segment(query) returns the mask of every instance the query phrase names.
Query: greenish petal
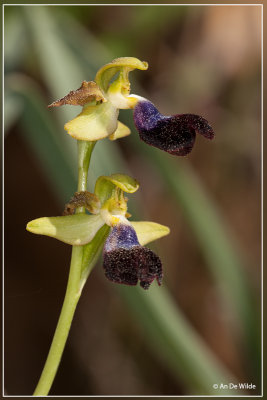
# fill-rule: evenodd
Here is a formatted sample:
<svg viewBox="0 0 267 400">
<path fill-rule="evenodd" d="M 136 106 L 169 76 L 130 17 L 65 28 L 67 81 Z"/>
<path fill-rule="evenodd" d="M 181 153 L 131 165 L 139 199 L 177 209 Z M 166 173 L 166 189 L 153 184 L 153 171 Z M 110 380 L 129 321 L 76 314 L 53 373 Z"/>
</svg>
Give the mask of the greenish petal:
<svg viewBox="0 0 267 400">
<path fill-rule="evenodd" d="M 167 235 L 170 233 L 170 229 L 166 226 L 157 223 L 145 221 L 136 222 L 130 221 L 132 225 L 136 232 L 139 241 L 141 245 L 144 245 Z"/>
<path fill-rule="evenodd" d="M 76 117 L 72 120 L 66 123 L 64 127 L 70 135 L 74 138 L 79 140 L 92 141 L 96 141 L 104 138 L 112 134 L 116 131 L 117 127 L 118 109 L 109 102 L 105 102 L 97 105 L 85 105 L 81 113 Z"/>
<path fill-rule="evenodd" d="M 139 184 L 136 180 L 127 175 L 123 174 L 113 174 L 109 176 L 101 176 L 97 179 L 95 187 L 95 193 L 102 203 L 109 198 L 114 188 L 114 186 L 119 188 L 127 193 L 133 193 L 138 190 Z"/>
<path fill-rule="evenodd" d="M 64 216 L 54 217 L 44 217 L 33 220 L 28 223 L 26 229 L 32 233 L 49 236 L 57 239 L 65 243 L 73 245 L 83 245 L 89 243 L 94 237 L 97 232 L 104 224 L 104 222 L 100 215 L 77 214 L 77 215 Z"/>
<path fill-rule="evenodd" d="M 149 67 L 147 62 L 143 62 L 138 59 L 134 57 L 122 57 L 116 59 L 100 68 L 96 74 L 95 81 L 100 88 L 105 92 L 107 91 L 110 82 L 113 77 L 118 73 L 122 72 L 125 76 L 125 81 L 128 81 L 128 73 L 135 69 L 145 70 Z"/>
<path fill-rule="evenodd" d="M 109 136 L 109 139 L 113 141 L 126 136 L 130 135 L 131 132 L 129 128 L 125 125 L 119 121 L 118 122 L 118 126 L 115 132 Z"/>
</svg>

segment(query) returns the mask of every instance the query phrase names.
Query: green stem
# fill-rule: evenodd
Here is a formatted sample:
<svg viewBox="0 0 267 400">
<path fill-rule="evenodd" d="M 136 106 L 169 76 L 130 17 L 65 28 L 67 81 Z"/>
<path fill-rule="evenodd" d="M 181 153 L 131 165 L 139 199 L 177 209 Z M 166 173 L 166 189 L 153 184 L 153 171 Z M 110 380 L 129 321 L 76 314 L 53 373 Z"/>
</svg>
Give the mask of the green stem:
<svg viewBox="0 0 267 400">
<path fill-rule="evenodd" d="M 78 187 L 77 191 L 85 191 L 87 188 L 87 183 L 88 171 L 92 152 L 94 148 L 95 144 L 95 142 L 82 141 L 78 141 Z"/>
<path fill-rule="evenodd" d="M 73 317 L 80 295 L 79 291 L 80 277 L 80 268 L 83 252 L 82 246 L 73 246 L 70 270 L 67 288 L 63 305 L 56 329 L 50 349 L 42 374 L 34 393 L 34 396 L 43 396 L 47 395 L 51 387 L 55 377 L 63 352 L 70 328 Z"/>
<path fill-rule="evenodd" d="M 54 380 L 64 349 L 68 336 L 70 328 L 76 307 L 81 294 L 81 277 L 84 246 L 73 246 L 72 251 L 71 262 L 68 282 L 65 296 L 61 312 L 50 349 L 48 355 L 44 368 L 37 386 L 34 392 L 33 396 L 46 396 L 49 392 Z M 88 172 L 91 156 L 95 143 L 93 142 L 78 141 L 78 191 L 85 191 L 87 188 L 87 182 Z M 76 212 L 80 213 L 84 212 L 84 208 L 80 207 Z"/>
</svg>

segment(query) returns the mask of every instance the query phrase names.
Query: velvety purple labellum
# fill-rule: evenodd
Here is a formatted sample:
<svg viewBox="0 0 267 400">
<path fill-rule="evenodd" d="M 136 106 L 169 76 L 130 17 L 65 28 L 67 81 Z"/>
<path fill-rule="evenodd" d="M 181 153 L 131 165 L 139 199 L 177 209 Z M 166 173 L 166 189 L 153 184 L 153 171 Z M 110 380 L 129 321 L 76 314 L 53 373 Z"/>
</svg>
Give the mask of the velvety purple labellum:
<svg viewBox="0 0 267 400">
<path fill-rule="evenodd" d="M 116 249 L 117 248 L 123 248 L 128 249 L 134 246 L 140 246 L 136 233 L 133 227 L 129 225 L 123 224 L 118 224 L 112 228 L 112 230 L 105 243 L 104 249 L 105 253 Z"/>
<path fill-rule="evenodd" d="M 106 277 L 113 282 L 128 285 L 137 285 L 138 281 L 140 281 L 140 286 L 147 290 L 155 278 L 160 286 L 162 279 L 162 266 L 159 257 L 149 249 L 140 245 L 138 241 L 136 233 L 132 226 L 120 224 L 114 227 L 109 235 L 105 244 L 103 253 L 104 259 L 103 267 L 104 267 Z"/>
<path fill-rule="evenodd" d="M 195 141 L 196 133 L 198 133 L 209 139 L 214 139 L 214 134 L 213 130 L 206 120 L 200 116 L 192 114 L 183 114 L 171 116 L 163 116 L 150 101 L 139 101 L 134 110 L 134 121 L 141 139 L 148 144 L 154 146 L 171 154 L 174 155 L 184 156 L 191 152 Z"/>
</svg>

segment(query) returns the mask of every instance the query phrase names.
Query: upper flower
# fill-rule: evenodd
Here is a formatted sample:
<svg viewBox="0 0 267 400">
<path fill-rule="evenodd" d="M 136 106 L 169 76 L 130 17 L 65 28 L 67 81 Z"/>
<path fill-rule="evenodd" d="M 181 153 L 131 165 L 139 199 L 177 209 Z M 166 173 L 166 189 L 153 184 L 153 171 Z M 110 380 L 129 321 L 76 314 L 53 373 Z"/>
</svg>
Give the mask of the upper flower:
<svg viewBox="0 0 267 400">
<path fill-rule="evenodd" d="M 71 92 L 61 99 L 50 104 L 49 107 L 61 106 L 67 104 L 84 106 L 82 112 L 72 120 L 65 124 L 65 128 L 70 135 L 76 139 L 80 140 L 95 141 L 108 137 L 113 140 L 130 134 L 130 129 L 122 123 L 118 121 L 119 109 L 133 108 L 137 101 L 130 96 L 130 89 L 129 72 L 135 69 L 145 70 L 148 68 L 148 64 L 133 57 L 123 57 L 115 59 L 110 63 L 103 66 L 97 73 L 94 81 L 88 82 L 84 81 L 79 89 Z"/>
<path fill-rule="evenodd" d="M 83 82 L 80 88 L 70 93 L 61 99 L 53 103 L 48 107 L 60 106 L 66 104 L 78 105 L 83 106 L 82 112 L 72 120 L 65 124 L 65 128 L 70 135 L 76 139 L 90 141 L 96 141 L 108 137 L 113 140 L 129 135 L 131 129 L 118 121 L 119 109 L 134 109 L 134 121 L 141 139 L 148 144 L 177 156 L 184 156 L 191 152 L 195 141 L 196 132 L 208 139 L 214 139 L 213 129 L 203 117 L 193 114 L 180 114 L 169 116 L 162 115 L 152 103 L 144 98 L 130 93 L 129 72 L 135 69 L 147 70 L 148 64 L 133 57 L 124 57 L 116 59 L 100 68 L 95 77 L 95 81 Z"/>
</svg>

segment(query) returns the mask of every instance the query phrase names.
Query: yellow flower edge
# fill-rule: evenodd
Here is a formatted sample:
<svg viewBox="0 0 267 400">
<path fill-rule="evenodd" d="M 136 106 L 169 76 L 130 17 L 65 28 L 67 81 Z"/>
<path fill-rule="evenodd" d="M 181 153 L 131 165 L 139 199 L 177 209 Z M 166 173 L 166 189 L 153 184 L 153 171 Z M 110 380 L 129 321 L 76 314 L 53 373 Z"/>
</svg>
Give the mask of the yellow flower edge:
<svg viewBox="0 0 267 400">
<path fill-rule="evenodd" d="M 78 140 L 93 141 L 99 140 L 109 136 L 115 132 L 117 128 L 118 124 L 117 118 L 119 113 L 118 109 L 109 102 L 106 102 L 95 106 L 86 105 L 78 116 L 73 119 L 65 124 L 64 128 L 68 133 L 69 135 Z"/>
</svg>

